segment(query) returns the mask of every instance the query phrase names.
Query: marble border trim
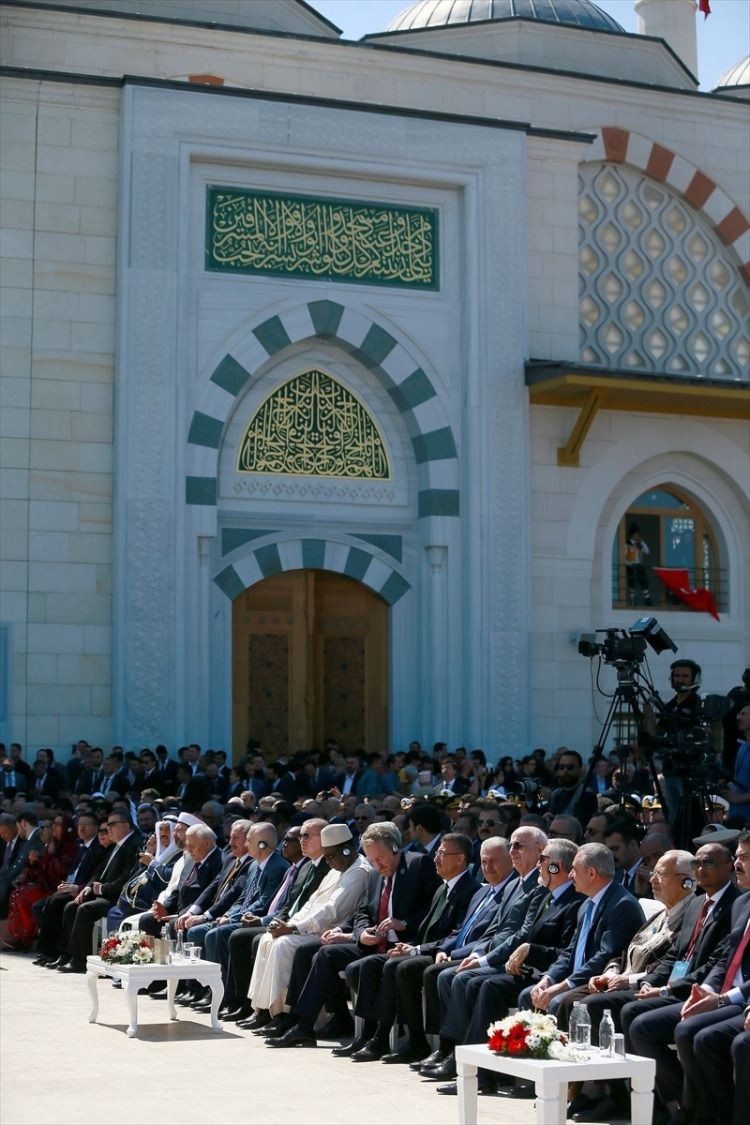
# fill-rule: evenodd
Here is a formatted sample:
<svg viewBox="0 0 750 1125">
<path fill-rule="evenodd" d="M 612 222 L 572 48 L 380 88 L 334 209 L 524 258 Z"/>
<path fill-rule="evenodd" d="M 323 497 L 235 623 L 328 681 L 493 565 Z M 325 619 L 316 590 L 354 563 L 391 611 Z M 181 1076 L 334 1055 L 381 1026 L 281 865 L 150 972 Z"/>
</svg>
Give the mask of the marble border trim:
<svg viewBox="0 0 750 1125">
<path fill-rule="evenodd" d="M 252 335 L 268 358 L 310 336 L 335 341 L 362 364 L 381 382 L 403 417 L 412 442 L 418 474 L 418 509 L 420 519 L 436 515 L 458 517 L 460 513 L 458 453 L 452 430 L 433 383 L 394 336 L 379 324 L 331 300 L 318 300 L 268 318 L 252 329 Z M 187 504 L 216 508 L 218 496 L 218 462 L 222 432 L 239 397 L 254 375 L 229 352 L 215 368 L 191 418 L 187 439 L 188 449 L 185 494 Z"/>
</svg>

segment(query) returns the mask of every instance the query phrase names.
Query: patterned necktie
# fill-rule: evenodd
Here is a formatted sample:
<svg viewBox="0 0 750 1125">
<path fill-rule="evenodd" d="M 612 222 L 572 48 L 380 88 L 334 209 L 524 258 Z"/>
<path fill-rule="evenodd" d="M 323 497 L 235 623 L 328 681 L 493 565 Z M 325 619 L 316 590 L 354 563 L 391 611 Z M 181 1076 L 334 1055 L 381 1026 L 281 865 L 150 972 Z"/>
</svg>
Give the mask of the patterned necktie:
<svg viewBox="0 0 750 1125">
<path fill-rule="evenodd" d="M 238 858 L 230 869 L 216 893 L 214 901 L 218 900 L 236 876 L 242 864 L 242 857 Z"/>
<path fill-rule="evenodd" d="M 253 901 L 258 891 L 261 879 L 261 874 L 260 865 L 258 865 L 254 874 L 245 892 L 243 900 L 243 908 L 247 908 Z"/>
<path fill-rule="evenodd" d="M 448 885 L 444 883 L 438 894 L 431 912 L 426 922 L 421 940 L 423 942 L 427 941 L 432 928 L 438 921 L 444 911 L 448 894 Z"/>
<path fill-rule="evenodd" d="M 387 918 L 389 914 L 389 906 L 391 894 L 391 889 L 393 880 L 391 876 L 384 877 L 378 908 L 377 924 L 379 924 Z M 387 935 L 382 935 L 378 943 L 377 952 L 382 953 L 387 949 L 388 942 Z"/>
<path fill-rule="evenodd" d="M 267 909 L 267 914 L 271 915 L 275 913 L 284 900 L 287 893 L 291 887 L 293 881 L 297 873 L 298 868 L 298 864 L 292 864 L 289 868 L 276 894 Z"/>
<path fill-rule="evenodd" d="M 729 963 L 720 991 L 722 993 L 729 991 L 733 987 L 735 978 L 740 968 L 744 954 L 750 942 L 750 920 L 746 925 L 745 930 Z"/>
<path fill-rule="evenodd" d="M 708 898 L 704 903 L 694 925 L 687 950 L 685 954 L 685 960 L 690 961 L 692 958 L 706 918 L 710 909 L 714 904 L 714 899 Z"/>
<path fill-rule="evenodd" d="M 470 917 L 465 920 L 456 940 L 456 947 L 461 948 L 466 940 L 467 936 L 471 931 L 474 926 L 484 914 L 490 905 L 496 905 L 494 888 L 490 887 L 487 893 L 476 908 Z"/>
<path fill-rule="evenodd" d="M 577 972 L 585 962 L 586 958 L 586 945 L 590 929 L 592 917 L 594 910 L 594 902 L 591 897 L 587 903 L 584 914 L 575 949 L 573 971 Z"/>
</svg>

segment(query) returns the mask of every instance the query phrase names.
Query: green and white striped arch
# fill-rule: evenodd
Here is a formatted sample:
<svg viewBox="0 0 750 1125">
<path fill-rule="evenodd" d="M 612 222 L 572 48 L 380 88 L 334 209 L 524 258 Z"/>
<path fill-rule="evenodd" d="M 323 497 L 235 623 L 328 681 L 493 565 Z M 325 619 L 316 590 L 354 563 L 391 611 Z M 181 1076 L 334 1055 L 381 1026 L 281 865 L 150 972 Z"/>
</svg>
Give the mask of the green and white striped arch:
<svg viewBox="0 0 750 1125">
<path fill-rule="evenodd" d="M 390 605 L 394 605 L 411 587 L 401 572 L 384 557 L 384 552 L 350 544 L 344 541 L 319 538 L 275 539 L 276 532 L 248 532 L 256 542 L 262 535 L 268 538 L 256 546 L 250 540 L 235 550 L 233 561 L 223 567 L 212 579 L 228 598 L 233 599 L 254 584 L 277 573 L 303 569 L 322 569 L 345 575 L 362 582 L 383 598 Z"/>
<path fill-rule="evenodd" d="M 419 519 L 459 516 L 458 459 L 453 433 L 434 384 L 402 344 L 376 322 L 333 301 L 320 299 L 276 315 L 257 325 L 232 353 L 228 353 L 215 368 L 192 416 L 188 434 L 185 491 L 186 503 L 196 509 L 204 508 L 205 514 L 216 509 L 218 490 L 218 460 L 223 430 L 236 402 L 253 378 L 253 372 L 288 346 L 311 337 L 333 341 L 359 360 L 381 383 L 403 416 L 412 444 L 417 467 Z"/>
</svg>

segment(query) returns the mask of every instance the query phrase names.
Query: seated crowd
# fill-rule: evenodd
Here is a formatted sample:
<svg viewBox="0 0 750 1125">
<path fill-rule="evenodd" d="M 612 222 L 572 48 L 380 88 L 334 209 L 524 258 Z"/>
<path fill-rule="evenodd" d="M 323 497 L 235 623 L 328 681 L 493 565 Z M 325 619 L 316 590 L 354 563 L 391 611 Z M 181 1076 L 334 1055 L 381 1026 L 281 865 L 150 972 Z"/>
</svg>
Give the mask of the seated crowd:
<svg viewBox="0 0 750 1125">
<path fill-rule="evenodd" d="M 44 749 L 29 768 L 18 745 L 0 749 L 5 783 L 0 824 L 0 932 L 7 950 L 36 950 L 35 966 L 63 973 L 82 973 L 96 933 L 126 927 L 187 939 L 221 968 L 224 991 L 220 1017 L 262 1037 L 269 1049 L 299 1049 L 338 1039 L 333 1054 L 360 1063 L 408 1066 L 442 1094 L 456 1094 L 456 1045 L 486 1042 L 488 1025 L 517 1008 L 549 1011 L 564 1029 L 578 1000 L 590 1011 L 593 1042 L 607 1010 L 631 1052 L 656 1059 L 656 1120 L 697 1125 L 739 1125 L 750 1089 L 750 828 L 727 819 L 729 804 L 719 791 L 710 797 L 710 819 L 688 850 L 676 848 L 661 799 L 634 752 L 584 763 L 577 752 L 561 746 L 548 761 L 544 750 L 488 768 L 483 752 L 449 751 L 443 743 L 426 755 L 416 742 L 403 754 L 341 754 L 337 745 L 268 764 L 260 746 L 231 768 L 222 752 L 184 746 L 175 762 L 162 745 L 133 755 L 117 747 L 107 755 L 81 741 L 64 768 Z M 626 1108 L 624 1082 L 573 1089 L 568 1112 L 577 1121 L 602 1121 Z M 181 982 L 178 1003 L 209 1013 L 212 995 L 195 981 Z M 500 1090 L 501 1076 L 480 1070 L 480 1092 L 524 1097 L 520 1083 Z M 738 715 L 745 740 L 750 723 L 750 704 Z M 158 980 L 149 990 L 157 1001 L 167 990 Z"/>
</svg>

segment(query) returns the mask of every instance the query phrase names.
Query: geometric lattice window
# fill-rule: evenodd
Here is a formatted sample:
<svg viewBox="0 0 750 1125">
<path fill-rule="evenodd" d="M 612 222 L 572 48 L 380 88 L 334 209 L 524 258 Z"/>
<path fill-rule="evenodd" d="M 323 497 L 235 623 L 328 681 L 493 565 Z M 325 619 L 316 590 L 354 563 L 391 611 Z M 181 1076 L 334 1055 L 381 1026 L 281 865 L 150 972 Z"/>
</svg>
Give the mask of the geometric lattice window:
<svg viewBox="0 0 750 1125">
<path fill-rule="evenodd" d="M 667 187 L 627 167 L 608 163 L 581 165 L 579 183 L 579 252 L 581 360 L 606 367 L 739 380 L 747 380 L 750 374 L 750 340 L 747 333 L 749 305 L 748 292 L 727 249 L 699 215 Z"/>
<path fill-rule="evenodd" d="M 263 402 L 251 420 L 241 444 L 237 468 L 238 472 L 333 477 L 356 479 L 391 479 L 385 444 L 371 416 L 359 400 L 336 379 L 318 370 L 308 370 L 282 384 Z"/>
</svg>

